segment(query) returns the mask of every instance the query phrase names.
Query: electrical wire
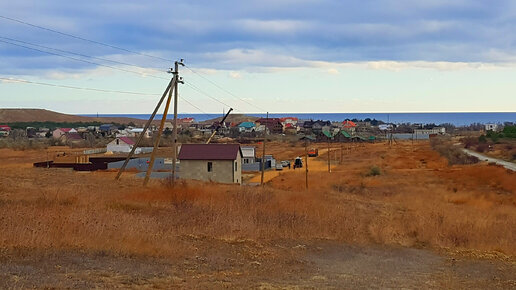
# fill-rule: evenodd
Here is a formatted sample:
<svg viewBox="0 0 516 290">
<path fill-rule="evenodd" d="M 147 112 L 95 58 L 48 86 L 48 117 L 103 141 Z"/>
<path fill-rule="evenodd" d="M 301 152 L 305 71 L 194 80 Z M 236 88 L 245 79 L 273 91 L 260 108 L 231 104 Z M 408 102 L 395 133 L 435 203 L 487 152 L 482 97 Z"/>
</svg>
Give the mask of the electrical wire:
<svg viewBox="0 0 516 290">
<path fill-rule="evenodd" d="M 88 39 L 78 36 L 56 30 L 42 26 L 34 24 L 21 20 L 1 15 L 0 14 L 0 18 L 19 23 L 40 29 L 48 31 L 59 34 L 65 36 L 73 38 L 92 43 L 116 49 L 135 54 L 156 59 L 163 60 L 169 62 L 174 62 L 171 60 L 161 57 L 143 53 L 127 49 L 117 46 L 105 43 L 98 41 Z"/>
<path fill-rule="evenodd" d="M 262 108 L 259 106 L 252 104 L 254 103 L 249 102 L 246 100 L 237 96 L 221 86 L 220 86 L 213 81 L 202 75 L 202 74 L 195 71 L 187 65 L 184 66 L 193 73 L 196 74 L 205 80 L 209 82 L 216 87 L 226 93 L 243 102 L 254 107 L 254 108 L 258 109 L 262 111 L 267 111 L 266 109 Z"/>
<path fill-rule="evenodd" d="M 40 52 L 65 58 L 77 61 L 91 64 L 108 68 L 121 71 L 140 75 L 141 76 L 146 76 L 159 79 L 168 80 L 168 79 L 161 77 L 153 75 L 146 75 L 143 73 L 135 71 L 125 69 L 112 66 L 103 64 L 101 64 L 94 62 L 73 57 L 47 51 L 41 50 L 36 48 L 30 47 L 24 45 L 18 44 L 0 39 L 0 42 L 6 43 L 12 45 Z"/>
<path fill-rule="evenodd" d="M 132 95 L 153 96 L 160 96 L 157 94 L 146 93 L 138 92 L 124 91 L 114 90 L 110 90 L 94 88 L 82 87 L 64 85 L 60 85 L 42 82 L 37 82 L 20 79 L 8 78 L 4 77 L 0 77 L 0 80 L 3 80 L 9 82 L 13 82 L 31 84 L 46 86 L 62 88 L 70 89 L 83 90 L 99 92 L 111 93 L 128 94 Z"/>
<path fill-rule="evenodd" d="M 188 86 L 198 92 L 221 104 L 227 107 L 231 108 L 233 106 L 231 106 L 226 103 L 222 101 L 221 101 L 205 92 L 189 82 L 186 82 L 185 80 L 184 84 Z M 236 110 L 235 108 L 232 109 Z"/>
<path fill-rule="evenodd" d="M 33 43 L 6 37 L 0 36 L 0 39 L 4 39 L 21 43 L 38 47 L 51 50 L 57 51 L 59 52 L 71 54 L 83 57 L 105 61 L 114 63 L 127 66 L 148 70 L 153 70 L 161 73 L 165 71 L 163 71 L 156 68 L 150 68 L 137 65 L 119 61 L 96 57 L 88 55 L 77 53 L 71 51 L 54 48 Z"/>
</svg>

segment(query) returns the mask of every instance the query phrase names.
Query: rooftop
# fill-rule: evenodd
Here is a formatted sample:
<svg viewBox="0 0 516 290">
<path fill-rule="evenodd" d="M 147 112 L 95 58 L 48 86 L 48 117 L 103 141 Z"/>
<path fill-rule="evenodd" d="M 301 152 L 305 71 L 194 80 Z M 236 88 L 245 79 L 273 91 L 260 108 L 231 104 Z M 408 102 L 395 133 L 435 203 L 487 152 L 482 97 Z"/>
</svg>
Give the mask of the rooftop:
<svg viewBox="0 0 516 290">
<path fill-rule="evenodd" d="M 235 160 L 238 156 L 242 157 L 242 152 L 239 144 L 183 144 L 180 151 L 178 158 L 180 160 Z"/>
</svg>

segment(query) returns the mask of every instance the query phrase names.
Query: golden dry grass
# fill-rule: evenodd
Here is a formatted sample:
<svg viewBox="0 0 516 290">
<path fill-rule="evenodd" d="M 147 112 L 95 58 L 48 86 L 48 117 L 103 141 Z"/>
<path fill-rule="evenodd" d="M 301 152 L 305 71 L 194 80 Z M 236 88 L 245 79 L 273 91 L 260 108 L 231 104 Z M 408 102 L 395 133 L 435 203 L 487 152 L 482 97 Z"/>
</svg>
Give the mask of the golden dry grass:
<svg viewBox="0 0 516 290">
<path fill-rule="evenodd" d="M 183 182 L 172 188 L 155 181 L 150 188 L 141 188 L 140 180 L 127 173 L 121 182 L 113 182 L 114 172 L 79 173 L 61 169 L 34 169 L 27 165 L 42 154 L 30 151 L 21 156 L 17 151 L 0 150 L 2 158 L 8 161 L 0 168 L 3 172 L 0 182 L 0 249 L 70 249 L 130 255 L 145 255 L 171 257 L 190 255 L 199 250 L 189 242 L 193 239 L 212 239 L 233 242 L 244 240 L 271 242 L 278 240 L 313 241 L 320 240 L 333 240 L 361 244 L 401 245 L 411 247 L 447 248 L 502 252 L 508 255 L 516 256 L 516 175 L 498 167 L 485 165 L 449 166 L 425 141 L 413 146 L 409 143 L 401 143 L 390 148 L 382 144 L 370 144 L 356 147 L 345 154 L 341 164 L 335 164 L 331 175 L 322 169 L 310 171 L 310 190 L 304 190 L 304 170 L 285 170 L 269 182 L 265 188 Z M 289 153 L 290 148 L 275 144 L 270 151 L 281 150 L 283 159 L 296 157 L 301 146 Z M 380 176 L 366 176 L 372 165 L 381 169 Z M 325 165 L 324 154 L 314 161 Z"/>
</svg>

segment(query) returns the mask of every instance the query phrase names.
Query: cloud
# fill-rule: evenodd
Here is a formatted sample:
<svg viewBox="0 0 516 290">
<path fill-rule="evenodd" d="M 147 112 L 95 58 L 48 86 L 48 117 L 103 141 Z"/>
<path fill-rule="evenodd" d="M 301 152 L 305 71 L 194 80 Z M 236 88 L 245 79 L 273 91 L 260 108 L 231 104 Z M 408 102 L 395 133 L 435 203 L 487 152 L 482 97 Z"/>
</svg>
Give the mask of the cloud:
<svg viewBox="0 0 516 290">
<path fill-rule="evenodd" d="M 234 79 L 241 79 L 242 77 L 241 73 L 233 71 L 230 71 L 229 74 L 230 77 Z"/>
<path fill-rule="evenodd" d="M 458 68 L 465 63 L 511 63 L 516 61 L 516 36 L 512 32 L 516 22 L 516 4 L 508 0 L 497 1 L 496 5 L 484 1 L 466 0 L 449 1 L 439 0 L 418 1 L 404 0 L 377 0 L 358 3 L 354 1 L 322 0 L 243 1 L 229 0 L 222 3 L 205 0 L 195 1 L 180 0 L 173 3 L 163 0 L 154 1 L 150 4 L 137 1 L 84 1 L 78 3 L 62 0 L 32 2 L 20 1 L 0 3 L 0 10 L 7 11 L 8 16 L 94 40 L 120 46 L 139 53 L 151 54 L 171 60 L 183 57 L 193 66 L 213 69 L 261 71 L 265 68 L 288 68 L 316 66 L 320 63 L 367 63 L 373 69 L 401 69 L 403 63 L 424 67 L 430 66 L 442 69 Z M 166 70 L 172 63 L 68 37 L 0 18 L 4 36 L 85 54 Z M 0 43 L 1 73 L 29 74 L 42 70 L 60 70 L 64 72 L 76 70 L 93 69 L 95 65 L 76 62 Z"/>
</svg>

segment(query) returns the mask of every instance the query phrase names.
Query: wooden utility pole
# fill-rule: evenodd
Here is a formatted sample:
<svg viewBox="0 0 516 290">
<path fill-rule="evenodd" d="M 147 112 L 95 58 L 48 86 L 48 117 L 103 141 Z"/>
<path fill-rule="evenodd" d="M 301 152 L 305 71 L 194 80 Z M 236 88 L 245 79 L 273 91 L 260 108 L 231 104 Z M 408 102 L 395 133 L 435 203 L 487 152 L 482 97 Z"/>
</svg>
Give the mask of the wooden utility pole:
<svg viewBox="0 0 516 290">
<path fill-rule="evenodd" d="M 305 188 L 308 189 L 308 140 L 306 140 L 305 143 Z"/>
<path fill-rule="evenodd" d="M 171 100 L 172 93 L 172 89 L 170 89 L 162 118 L 159 129 L 158 134 L 154 143 L 153 152 L 152 150 L 151 155 L 149 163 L 144 180 L 143 185 L 146 186 L 148 182 L 153 169 L 153 167 L 155 160 L 155 156 L 159 147 L 160 139 L 163 131 L 169 108 Z M 176 80 L 174 83 L 177 84 Z M 177 85 L 176 87 L 175 85 L 176 89 L 177 91 Z"/>
<path fill-rule="evenodd" d="M 159 101 L 150 117 L 145 125 L 143 130 L 140 135 L 124 162 L 122 166 L 118 172 L 114 180 L 118 180 L 121 176 L 125 169 L 129 161 L 132 157 L 133 156 L 136 149 L 142 141 L 143 137 L 148 129 L 155 116 L 161 105 L 167 95 L 168 91 L 171 90 L 174 85 L 175 79 L 176 78 L 172 78 Z"/>
<path fill-rule="evenodd" d="M 263 187 L 264 182 L 264 178 L 265 162 L 266 144 L 267 133 L 268 119 L 268 113 L 267 111 L 266 120 L 267 120 L 266 122 L 264 134 L 263 145 L 262 159 L 261 166 L 261 184 Z"/>
<path fill-rule="evenodd" d="M 173 185 L 175 184 L 176 176 L 177 151 L 177 118 L 178 96 L 178 83 L 183 81 L 179 78 L 179 65 L 184 66 L 183 59 L 182 59 L 178 62 L 177 60 L 175 63 L 174 71 L 173 73 L 177 81 L 175 82 L 174 93 L 174 112 L 173 131 L 172 135 L 173 141 L 173 150 L 172 171 L 172 175 L 171 180 Z"/>
<path fill-rule="evenodd" d="M 331 172 L 331 162 L 330 147 L 330 140 L 328 137 L 328 143 L 327 141 L 328 149 L 328 172 Z"/>
</svg>

